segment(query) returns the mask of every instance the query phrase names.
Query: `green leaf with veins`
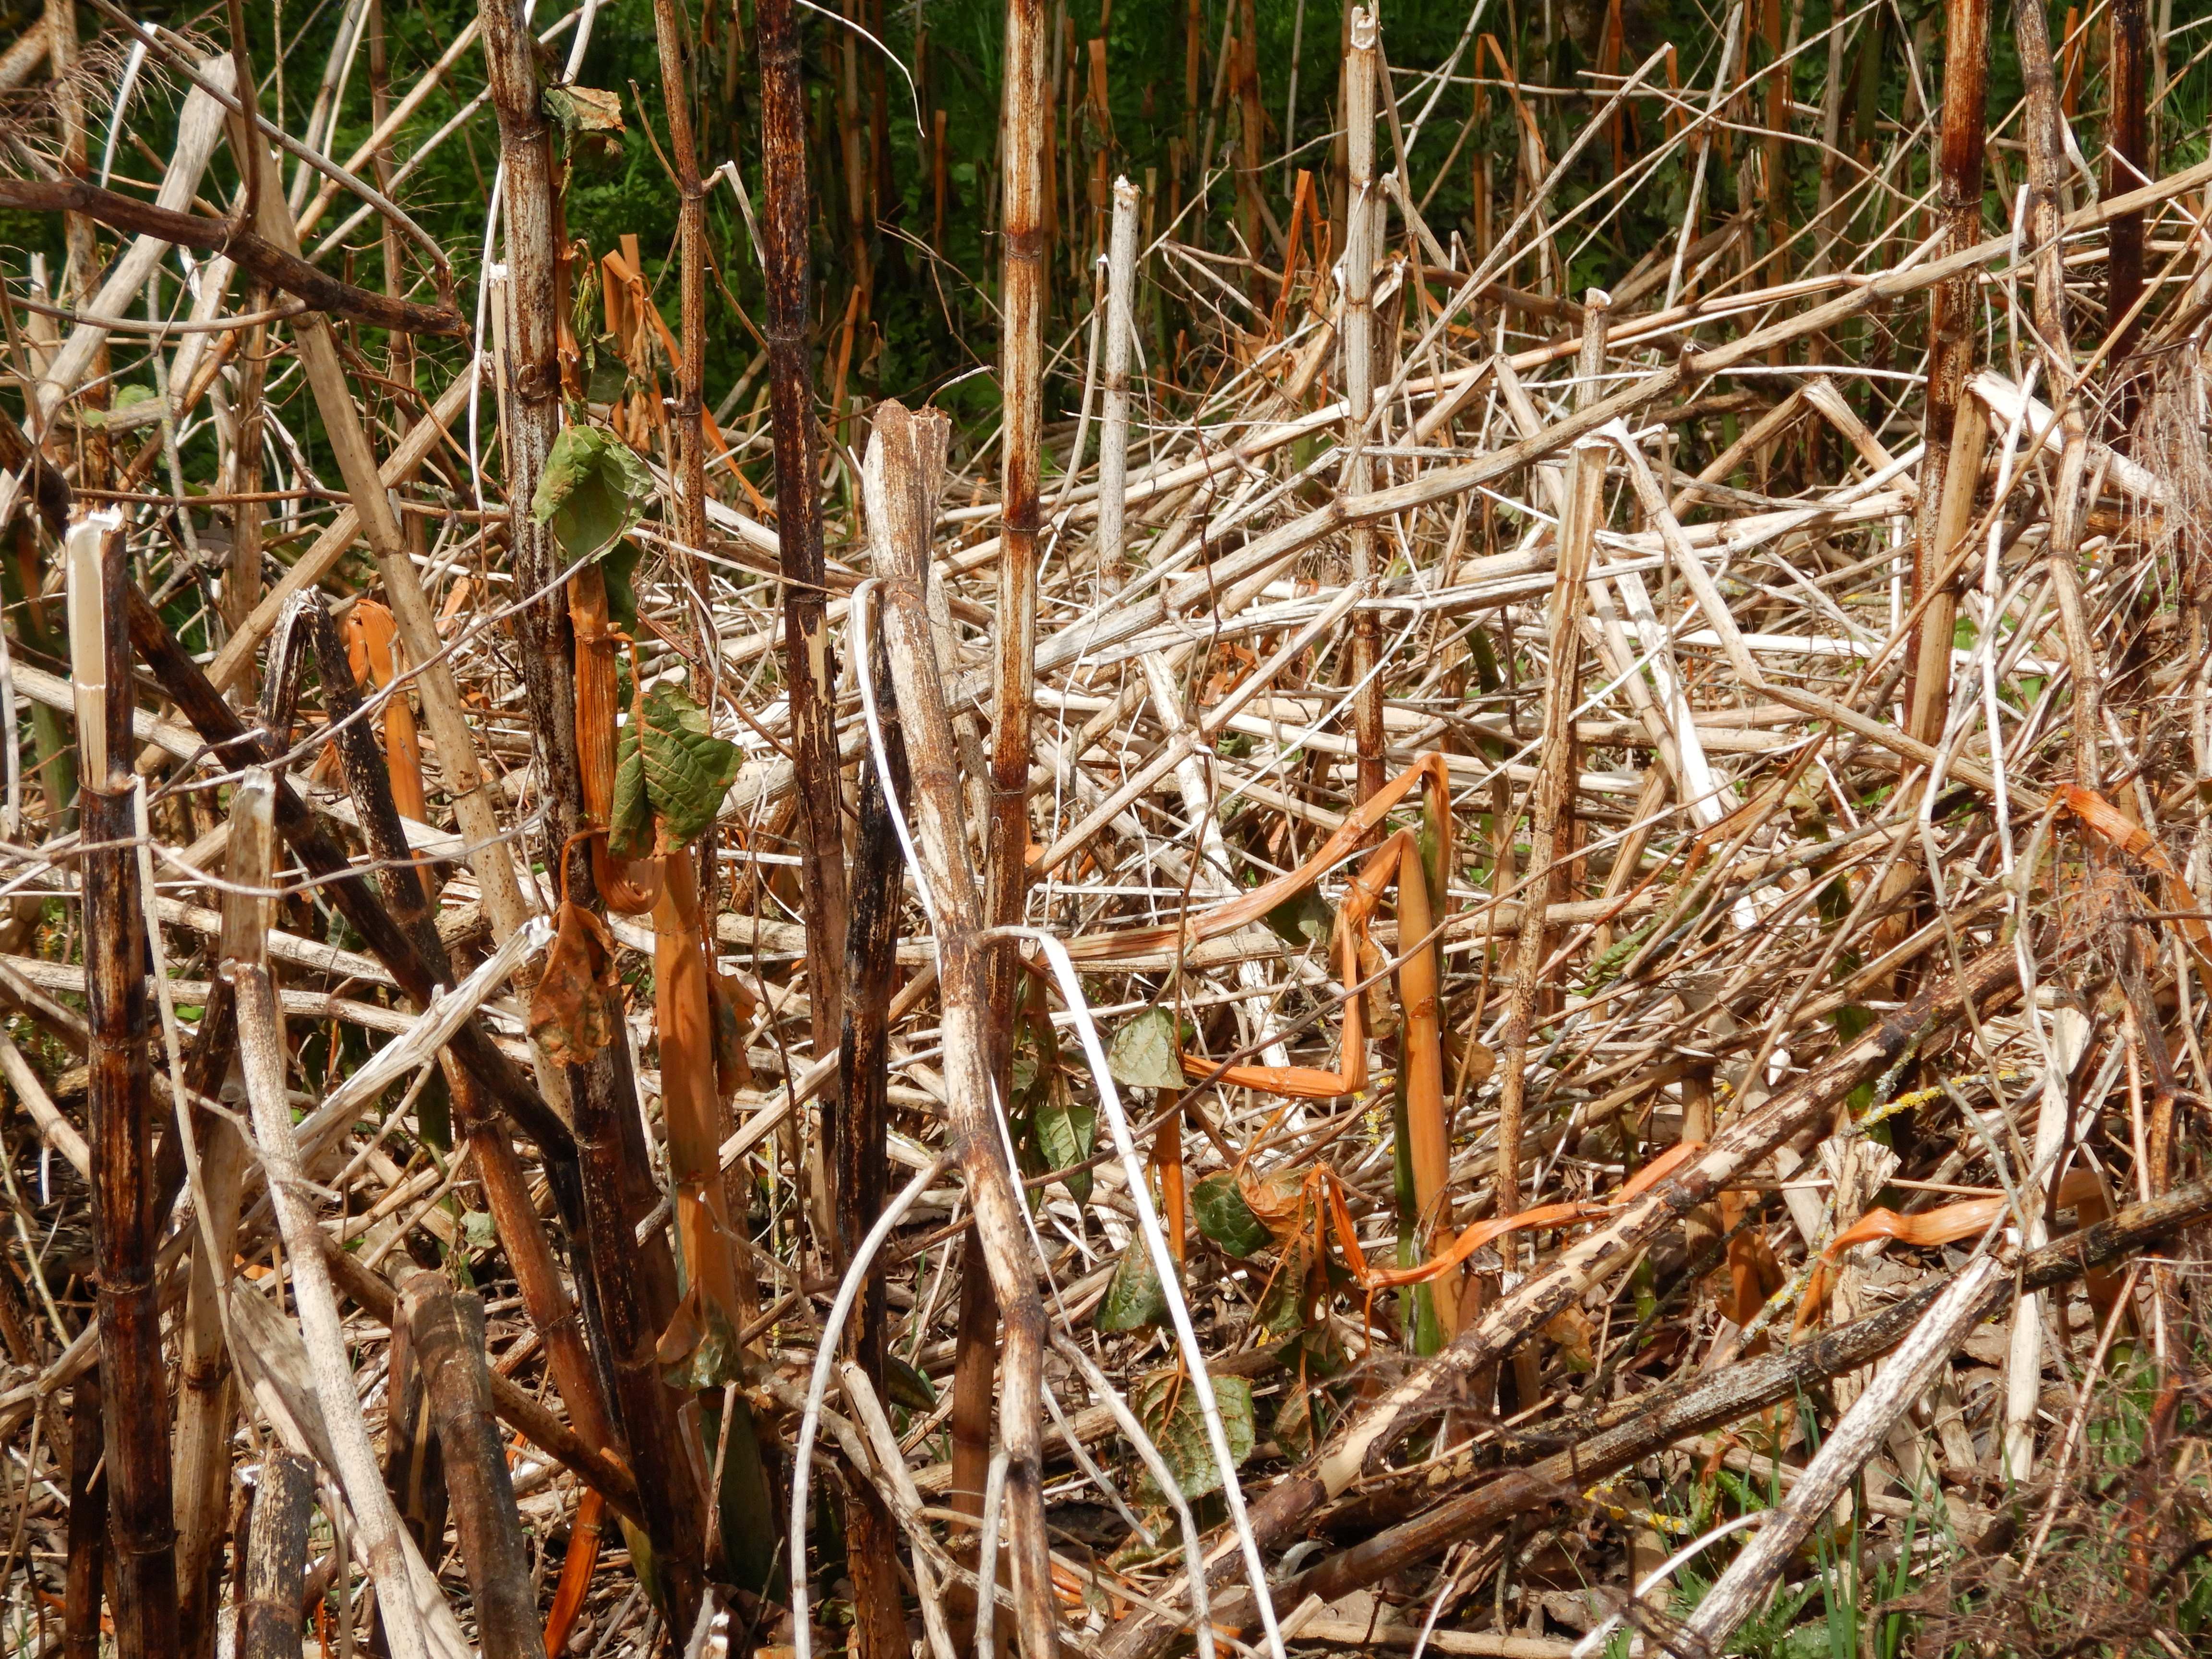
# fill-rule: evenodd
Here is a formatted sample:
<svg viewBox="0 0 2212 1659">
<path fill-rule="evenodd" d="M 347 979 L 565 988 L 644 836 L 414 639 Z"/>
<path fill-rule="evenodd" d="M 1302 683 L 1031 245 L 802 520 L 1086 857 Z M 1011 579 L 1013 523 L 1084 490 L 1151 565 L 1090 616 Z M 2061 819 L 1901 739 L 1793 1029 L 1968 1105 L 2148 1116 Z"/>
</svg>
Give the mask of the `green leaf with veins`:
<svg viewBox="0 0 2212 1659">
<path fill-rule="evenodd" d="M 562 429 L 550 449 L 531 506 L 535 521 L 550 526 L 567 560 L 572 562 L 601 553 L 638 521 L 654 488 L 649 471 L 633 450 L 614 434 L 589 426 L 572 425 Z"/>
<path fill-rule="evenodd" d="M 1167 1298 L 1147 1249 L 1140 1239 L 1133 1238 L 1122 1255 L 1093 1319 L 1094 1328 L 1105 1333 L 1122 1332 L 1164 1324 L 1170 1317 Z"/>
<path fill-rule="evenodd" d="M 706 714 L 680 690 L 664 686 L 647 694 L 641 711 L 625 723 L 619 736 L 609 848 L 617 857 L 644 858 L 656 851 L 655 821 L 662 841 L 669 847 L 684 846 L 711 827 L 742 761 L 738 745 L 713 736 Z"/>
<path fill-rule="evenodd" d="M 1143 1427 L 1153 1441 L 1186 1499 L 1194 1499 L 1222 1488 L 1224 1477 L 1214 1455 L 1203 1410 L 1196 1393 L 1198 1383 L 1178 1368 L 1156 1373 L 1142 1380 L 1132 1392 L 1131 1402 Z M 1238 1376 L 1213 1377 L 1212 1391 L 1234 1465 L 1241 1465 L 1251 1454 L 1256 1443 L 1254 1403 L 1249 1382 Z"/>
<path fill-rule="evenodd" d="M 1091 1158 L 1095 1143 L 1097 1113 L 1090 1104 L 1074 1100 L 1054 1078 L 1048 1080 L 1033 1112 L 1036 1139 L 1047 1170 L 1067 1170 L 1061 1179 L 1078 1204 L 1087 1202 L 1093 1188 L 1093 1174 L 1089 1169 L 1075 1170 Z"/>
<path fill-rule="evenodd" d="M 1200 1232 L 1232 1257 L 1249 1258 L 1273 1243 L 1273 1236 L 1246 1204 L 1233 1176 L 1223 1170 L 1205 1176 L 1194 1186 L 1191 1194 L 1192 1209 Z"/>
</svg>

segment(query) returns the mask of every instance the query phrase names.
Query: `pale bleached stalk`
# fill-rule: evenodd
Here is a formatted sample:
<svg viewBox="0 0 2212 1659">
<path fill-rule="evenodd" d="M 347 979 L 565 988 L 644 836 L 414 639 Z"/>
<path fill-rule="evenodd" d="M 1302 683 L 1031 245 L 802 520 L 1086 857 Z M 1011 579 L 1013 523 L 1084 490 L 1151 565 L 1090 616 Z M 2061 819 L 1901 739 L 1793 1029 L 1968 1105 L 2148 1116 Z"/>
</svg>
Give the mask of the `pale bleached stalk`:
<svg viewBox="0 0 2212 1659">
<path fill-rule="evenodd" d="M 1696 137 L 1697 155 L 1688 197 L 1670 266 L 1664 306 L 1671 308 L 1680 297 L 1686 256 L 1696 230 L 1711 149 L 1711 133 L 1700 131 Z M 1726 94 L 1736 44 L 1741 33 L 1743 4 L 1738 0 L 1730 7 L 1723 27 L 1721 57 L 1705 112 L 1708 123 L 1717 117 Z"/>
<path fill-rule="evenodd" d="M 386 595 L 410 659 L 421 665 L 414 682 L 432 738 L 443 783 L 465 841 L 495 939 L 505 939 L 529 916 L 499 813 L 488 788 L 452 667 L 349 386 L 328 319 L 307 313 L 292 323 L 295 345 L 326 437 L 385 585 Z M 259 198 L 262 234 L 287 253 L 300 252 L 295 223 L 277 192 L 276 167 L 264 149 L 255 146 L 264 173 Z"/>
<path fill-rule="evenodd" d="M 1129 374 L 1132 349 L 1139 190 L 1125 177 L 1115 179 L 1109 249 L 1097 536 L 1097 561 L 1103 571 L 1115 571 L 1123 557 L 1130 398 Z"/>
<path fill-rule="evenodd" d="M 225 1309 L 246 1155 L 245 1141 L 234 1122 L 226 1115 L 185 1108 L 180 1102 L 176 1119 L 186 1161 L 199 1237 L 193 1252 L 179 1364 L 177 1450 L 178 1573 L 184 1607 L 197 1610 L 196 1625 L 213 1613 L 200 1599 L 220 1550 L 228 1513 L 231 1428 L 235 1412 L 236 1383 L 227 1358 Z M 224 896 L 223 958 L 258 959 L 273 904 L 249 890 L 268 888 L 274 866 L 273 784 L 265 769 L 252 768 L 234 790 L 225 874 L 234 888 Z"/>
<path fill-rule="evenodd" d="M 258 963 L 237 963 L 230 970 L 237 1000 L 240 1059 L 259 1153 L 290 1266 L 295 1302 L 316 1394 L 336 1460 L 334 1473 L 344 1492 L 381 1604 L 394 1613 L 384 1623 L 392 1659 L 428 1659 L 422 1627 L 398 1611 L 414 1607 L 414 1589 L 396 1515 L 362 1414 L 343 1329 L 319 1237 L 319 1225 L 299 1157 L 285 1082 L 286 1060 L 282 1020 L 267 967 Z"/>
<path fill-rule="evenodd" d="M 793 1643 L 796 1659 L 810 1659 L 811 1647 L 809 1619 L 807 1520 L 812 1504 L 809 1484 L 813 1449 L 819 1432 L 823 1401 L 830 1376 L 836 1370 L 842 1331 L 866 1282 L 874 1258 L 903 1217 L 951 1161 L 940 1156 L 919 1172 L 889 1203 L 854 1251 L 823 1326 L 793 1455 L 789 1533 Z"/>
<path fill-rule="evenodd" d="M 1041 930 L 1013 930 L 1041 945 L 1071 1012 L 1110 1129 L 1143 1239 L 1166 1303 L 1182 1364 L 1187 1368 L 1207 1432 L 1207 1445 L 1217 1468 L 1272 1659 L 1284 1659 L 1284 1642 L 1269 1593 L 1265 1563 L 1249 1514 L 1203 1350 L 1194 1327 L 1177 1266 L 1152 1197 L 1145 1158 L 1138 1148 L 1074 966 L 1061 940 Z"/>
<path fill-rule="evenodd" d="M 1346 400 L 1340 490 L 1348 495 L 1365 495 L 1370 489 L 1371 465 L 1364 437 L 1373 397 L 1373 269 L 1380 201 L 1375 178 L 1375 119 L 1379 53 L 1377 21 L 1372 14 L 1355 6 L 1352 13 L 1346 73 L 1350 192 L 1342 268 L 1343 316 L 1340 332 Z M 1379 624 L 1374 614 L 1362 611 L 1353 617 L 1350 674 L 1358 686 L 1352 721 L 1359 758 L 1356 799 L 1363 800 L 1381 788 L 1384 775 L 1382 686 L 1378 669 Z M 1372 526 L 1364 521 L 1352 525 L 1347 536 L 1351 584 L 1364 590 L 1374 580 L 1375 536 Z"/>
<path fill-rule="evenodd" d="M 1980 1292 L 2000 1267 L 1986 1255 L 1960 1273 L 1907 1336 L 1833 1430 L 1782 1503 L 1769 1511 L 1767 1522 L 1712 1586 L 1682 1629 L 1687 1651 L 1720 1651 L 1727 1638 L 1765 1596 L 1798 1547 L 1883 1442 L 1890 1428 L 1925 1389 L 1970 1330 Z"/>
</svg>

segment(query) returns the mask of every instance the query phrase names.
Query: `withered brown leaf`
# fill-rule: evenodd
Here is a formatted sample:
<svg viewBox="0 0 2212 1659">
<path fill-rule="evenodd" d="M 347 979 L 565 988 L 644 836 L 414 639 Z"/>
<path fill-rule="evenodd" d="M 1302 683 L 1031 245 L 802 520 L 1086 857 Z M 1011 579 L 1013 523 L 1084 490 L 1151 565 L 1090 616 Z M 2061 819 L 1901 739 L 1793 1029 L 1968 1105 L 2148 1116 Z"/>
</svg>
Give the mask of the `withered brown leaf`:
<svg viewBox="0 0 2212 1659">
<path fill-rule="evenodd" d="M 528 1023 L 531 1036 L 554 1064 L 585 1064 L 617 1035 L 623 1006 L 621 987 L 614 971 L 613 941 L 604 922 L 588 908 L 564 900 L 556 912 L 556 934 L 541 978 L 532 992 Z"/>
</svg>

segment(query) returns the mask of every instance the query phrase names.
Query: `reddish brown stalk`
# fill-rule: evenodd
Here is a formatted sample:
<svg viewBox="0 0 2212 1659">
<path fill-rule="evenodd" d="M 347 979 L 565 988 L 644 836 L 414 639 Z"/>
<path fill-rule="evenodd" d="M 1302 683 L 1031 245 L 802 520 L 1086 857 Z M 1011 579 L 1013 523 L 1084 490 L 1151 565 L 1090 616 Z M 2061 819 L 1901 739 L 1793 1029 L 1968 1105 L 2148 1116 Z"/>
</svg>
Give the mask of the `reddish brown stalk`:
<svg viewBox="0 0 2212 1659">
<path fill-rule="evenodd" d="M 663 103 L 669 125 L 671 155 L 679 192 L 680 357 L 676 366 L 677 388 L 672 429 L 677 441 L 672 468 L 677 482 L 677 526 L 679 540 L 696 556 L 708 547 L 703 409 L 706 279 L 706 233 L 704 197 L 691 111 L 691 41 L 681 0 L 654 0 L 655 30 L 662 77 Z"/>
<path fill-rule="evenodd" d="M 1006 160 L 1001 199 L 1003 323 L 1000 374 L 1005 413 L 1002 463 L 1001 533 L 982 916 L 989 925 L 1014 925 L 1024 918 L 1028 872 L 1030 719 L 1035 682 L 1036 558 L 1040 516 L 1042 404 L 1042 337 L 1048 299 L 1046 169 L 1051 118 L 1048 105 L 1048 30 L 1042 0 L 1006 0 L 1001 131 Z M 965 1513 L 981 1514 L 993 1414 L 998 1314 L 994 1279 L 979 1238 L 972 1234 L 963 1252 L 953 1425 L 953 1506 Z M 1004 941 L 983 949 L 988 1012 L 981 1033 L 990 1071 L 1005 1095 L 1019 969 L 1014 945 Z M 966 1597 L 955 1595 L 952 1607 L 957 1644 L 966 1628 Z"/>
<path fill-rule="evenodd" d="M 1940 539 L 1955 433 L 1974 360 L 1979 287 L 1976 274 L 1966 270 L 1936 285 L 1930 295 L 1929 371 L 1923 429 L 1924 446 L 1915 520 L 1917 543 L 1911 597 L 1916 601 L 1943 567 L 1949 550 Z M 1943 95 L 1940 129 L 1937 193 L 1945 254 L 1973 246 L 1980 233 L 1985 148 L 1985 112 L 1988 76 L 1988 0 L 1947 0 Z M 1942 594 L 1923 611 L 1907 690 L 1908 731 L 1925 743 L 1936 740 L 1948 703 L 1956 599 Z"/>
<path fill-rule="evenodd" d="M 276 1450 L 264 1459 L 255 1492 L 245 1559 L 240 1616 L 239 1650 L 243 1659 L 296 1659 L 301 1650 L 301 1598 L 314 1490 L 313 1466 L 307 1458 Z"/>
<path fill-rule="evenodd" d="M 863 764 L 852 890 L 853 916 L 848 936 L 844 1017 L 840 1053 L 841 1089 L 834 1113 L 825 1114 L 834 1172 L 837 1245 L 842 1267 L 882 1212 L 888 1189 L 890 1008 L 895 974 L 904 865 L 883 778 L 873 764 Z M 871 1483 L 850 1483 L 846 1503 L 847 1551 L 854 1590 L 856 1659 L 905 1659 L 908 1651 L 894 1518 Z M 880 1273 L 870 1273 L 848 1329 L 848 1352 L 881 1396 L 884 1393 L 887 1302 Z M 880 628 L 867 660 L 857 667 L 870 675 L 881 720 L 892 791 L 901 801 L 909 797 L 904 740 Z M 870 530 L 878 529 L 878 514 L 870 510 Z"/>
<path fill-rule="evenodd" d="M 1048 125 L 1048 30 L 1042 0 L 1006 0 L 1002 122 L 1007 157 L 1002 200 L 1003 326 L 999 373 L 1005 409 L 1000 568 L 993 712 L 990 821 L 987 836 L 986 914 L 992 926 L 1013 925 L 1024 915 L 1031 714 L 1036 668 L 1036 554 L 1042 457 L 1042 350 L 1048 295 L 1044 230 L 1044 154 Z M 990 951 L 993 1064 L 1001 1073 L 1007 1063 L 1018 970 L 1012 944 L 1000 944 Z"/>
<path fill-rule="evenodd" d="M 88 769 L 81 790 L 82 872 L 88 1013 L 92 1197 L 107 1483 L 110 1495 L 117 1649 L 121 1659 L 171 1659 L 179 1650 L 168 1391 L 155 1273 L 161 1220 L 155 1212 L 144 923 L 139 875 L 135 793 L 127 774 L 133 704 L 125 599 L 125 545 L 120 525 L 98 538 L 98 591 L 72 595 L 72 609 L 92 605 L 105 624 L 103 664 L 74 652 L 73 669 L 81 684 L 96 672 L 105 678 L 105 738 L 98 751 L 81 732 L 80 746 L 88 757 L 103 751 L 112 771 L 96 778 Z M 70 542 L 94 532 L 73 529 Z"/>
<path fill-rule="evenodd" d="M 810 196 L 805 137 L 806 106 L 794 0 L 763 0 L 757 13 L 764 200 L 761 225 L 781 569 L 786 583 L 783 610 L 787 682 L 804 839 L 801 889 L 807 935 L 807 966 L 816 1054 L 830 1054 L 838 1042 L 848 908 L 842 845 L 842 770 L 835 728 L 836 674 L 828 631 L 818 446 L 808 345 Z"/>
<path fill-rule="evenodd" d="M 2112 0 L 2107 26 L 2109 39 L 2108 82 L 2111 116 L 2102 191 L 2108 196 L 2124 193 L 2150 182 L 2148 111 L 2148 48 L 2146 0 Z M 2109 230 L 2106 313 L 2106 354 L 2120 373 L 2123 389 L 2116 415 L 2122 431 L 2130 423 L 2136 398 L 2127 387 L 2125 362 L 2142 329 L 2142 318 L 2130 316 L 2143 290 L 2145 219 L 2139 210 L 2115 216 Z"/>
<path fill-rule="evenodd" d="M 502 430 L 507 453 L 510 544 L 524 591 L 540 594 L 516 618 L 525 691 L 544 779 L 547 863 L 556 869 L 571 839 L 584 827 L 584 762 L 578 747 L 573 635 L 567 605 L 552 587 L 561 565 L 548 528 L 538 524 L 529 507 L 559 424 L 556 198 L 550 134 L 540 106 L 534 44 L 517 0 L 483 0 L 484 55 L 507 169 L 507 247 L 510 269 L 509 386 Z M 613 1043 L 566 1071 L 578 1157 L 581 1226 L 571 1239 L 588 1259 L 588 1300 L 616 1382 L 615 1407 L 627 1441 L 671 1626 L 688 1629 L 701 1593 L 704 1502 L 678 1413 L 678 1395 L 663 1383 L 654 1352 L 676 1305 L 675 1267 L 662 1230 L 638 1242 L 635 1227 L 659 1200 L 624 1043 Z M 596 902 L 588 870 L 569 866 L 568 898 L 589 908 Z"/>
<path fill-rule="evenodd" d="M 2014 15 L 2025 98 L 2024 126 L 2028 191 L 2027 244 L 2034 270 L 2033 310 L 2037 336 L 2047 366 L 2047 380 L 2054 400 L 2063 402 L 2073 378 L 2061 242 L 2063 207 L 2061 193 L 2067 175 L 2059 94 L 2043 0 L 2014 0 Z"/>
<path fill-rule="evenodd" d="M 106 1553 L 109 1484 L 101 1466 L 103 1455 L 102 1398 L 98 1370 L 86 1371 L 71 1390 L 66 1571 L 62 1651 L 65 1659 L 100 1659 L 100 1610 Z"/>
<path fill-rule="evenodd" d="M 403 1307 L 444 1459 L 448 1490 L 485 1659 L 544 1659 L 545 1650 L 537 1614 L 535 1588 L 501 1436 L 492 1413 L 485 1357 L 483 1302 L 474 1292 L 458 1292 L 442 1274 L 417 1270 L 402 1285 Z"/>
</svg>

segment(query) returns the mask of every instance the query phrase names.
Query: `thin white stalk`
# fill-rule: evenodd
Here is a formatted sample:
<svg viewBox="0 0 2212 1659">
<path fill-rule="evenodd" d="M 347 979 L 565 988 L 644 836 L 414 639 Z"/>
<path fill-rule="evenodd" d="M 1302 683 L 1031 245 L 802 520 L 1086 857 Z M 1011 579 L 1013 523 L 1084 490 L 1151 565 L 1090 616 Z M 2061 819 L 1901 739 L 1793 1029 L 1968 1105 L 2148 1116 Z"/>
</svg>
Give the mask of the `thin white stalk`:
<svg viewBox="0 0 2212 1659">
<path fill-rule="evenodd" d="M 1102 569 L 1117 567 L 1123 555 L 1129 412 L 1129 387 L 1139 191 L 1125 176 L 1115 180 L 1109 252 L 1097 546 L 1097 560 Z"/>
<path fill-rule="evenodd" d="M 1193 1381 L 1233 1525 L 1238 1535 L 1249 1583 L 1265 1631 L 1271 1659 L 1284 1659 L 1284 1646 L 1268 1587 L 1264 1559 L 1252 1527 L 1202 1349 L 1194 1330 L 1175 1262 L 1152 1199 L 1144 1159 L 1138 1148 L 1077 974 L 1064 945 L 1055 936 L 1034 927 L 1001 929 L 1002 935 L 1033 939 L 1042 947 L 1069 1008 L 1111 1129 L 1146 1244 L 1166 1300 L 1182 1359 Z"/>
<path fill-rule="evenodd" d="M 1210 1613 L 1203 1536 L 1189 1504 L 1150 1435 L 1106 1376 L 1073 1339 L 1062 1332 L 1054 1335 L 1054 1347 L 1080 1371 L 1094 1396 L 1105 1406 L 1155 1483 L 1176 1511 L 1182 1534 L 1200 1659 L 1214 1659 L 1215 1647 Z"/>
<path fill-rule="evenodd" d="M 836 1370 L 842 1330 L 860 1291 L 875 1256 L 904 1215 L 951 1161 L 941 1155 L 918 1174 L 892 1199 L 854 1252 L 822 1328 L 793 1453 L 791 1493 L 789 1562 L 792 1591 L 792 1613 L 795 1659 L 811 1659 L 806 1562 L 806 1540 L 811 1465 L 830 1377 Z"/>
<path fill-rule="evenodd" d="M 987 1473 L 976 1570 L 979 1586 L 975 1635 L 976 1659 L 994 1659 L 994 1625 L 997 1598 L 993 1589 L 997 1583 L 1000 1519 L 1009 1457 L 1002 1445 L 993 1452 Z"/>
<path fill-rule="evenodd" d="M 240 963 L 234 969 L 240 1051 L 257 1144 L 291 1268 L 295 1297 L 314 1388 L 334 1454 L 335 1470 L 364 1543 L 370 1574 L 389 1616 L 385 1623 L 393 1659 L 428 1659 L 422 1626 L 403 1613 L 415 1603 L 399 1525 L 363 1417 L 307 1180 L 293 1132 L 280 1014 L 266 968 Z"/>
</svg>

